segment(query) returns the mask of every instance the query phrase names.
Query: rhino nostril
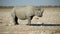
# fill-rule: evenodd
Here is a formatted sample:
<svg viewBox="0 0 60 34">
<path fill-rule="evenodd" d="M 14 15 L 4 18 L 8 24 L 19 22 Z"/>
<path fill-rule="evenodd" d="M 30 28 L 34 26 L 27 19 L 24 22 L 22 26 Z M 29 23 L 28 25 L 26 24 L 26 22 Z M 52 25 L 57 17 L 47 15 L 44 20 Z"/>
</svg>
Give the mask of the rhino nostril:
<svg viewBox="0 0 60 34">
<path fill-rule="evenodd" d="M 42 17 L 41 15 L 40 17 Z"/>
<path fill-rule="evenodd" d="M 38 19 L 40 18 L 35 18 Z"/>
<path fill-rule="evenodd" d="M 43 17 L 41 16 L 43 15 L 39 16 L 37 17 Z"/>
</svg>

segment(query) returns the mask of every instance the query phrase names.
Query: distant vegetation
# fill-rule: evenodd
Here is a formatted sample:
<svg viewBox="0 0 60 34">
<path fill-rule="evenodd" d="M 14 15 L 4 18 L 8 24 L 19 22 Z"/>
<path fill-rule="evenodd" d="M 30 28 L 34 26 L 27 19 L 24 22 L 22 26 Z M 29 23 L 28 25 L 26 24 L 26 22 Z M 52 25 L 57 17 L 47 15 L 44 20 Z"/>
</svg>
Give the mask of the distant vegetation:
<svg viewBox="0 0 60 34">
<path fill-rule="evenodd" d="M 16 6 L 14 6 L 0 6 L 0 8 L 12 8 Z M 33 6 L 36 7 L 60 7 L 60 6 Z M 24 6 L 19 6 L 22 7 L 26 7 Z"/>
</svg>

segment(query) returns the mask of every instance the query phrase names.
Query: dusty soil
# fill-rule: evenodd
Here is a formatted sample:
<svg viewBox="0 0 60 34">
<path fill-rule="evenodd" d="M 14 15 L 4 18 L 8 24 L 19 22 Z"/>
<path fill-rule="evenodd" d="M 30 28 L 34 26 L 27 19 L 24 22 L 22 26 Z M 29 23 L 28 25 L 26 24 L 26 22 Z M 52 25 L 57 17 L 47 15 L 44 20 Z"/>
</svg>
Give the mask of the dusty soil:
<svg viewBox="0 0 60 34">
<path fill-rule="evenodd" d="M 0 8 L 0 34 L 60 34 L 60 26 L 29 26 L 25 24 L 27 24 L 27 20 L 19 20 L 21 19 L 18 20 L 19 24 L 20 25 L 14 25 L 14 23 L 12 21 L 11 12 L 14 10 L 11 8 Z M 60 24 L 60 8 L 44 8 L 44 10 L 43 17 L 39 17 L 35 16 L 32 21 L 32 24 L 43 24 L 41 23 L 48 24 Z"/>
</svg>

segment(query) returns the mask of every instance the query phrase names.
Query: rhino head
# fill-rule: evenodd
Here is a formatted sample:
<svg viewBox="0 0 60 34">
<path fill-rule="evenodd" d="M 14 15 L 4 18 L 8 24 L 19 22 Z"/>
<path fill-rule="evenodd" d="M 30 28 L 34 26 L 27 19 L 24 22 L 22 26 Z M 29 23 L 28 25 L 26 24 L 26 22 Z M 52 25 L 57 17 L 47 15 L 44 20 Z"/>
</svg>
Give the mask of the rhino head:
<svg viewBox="0 0 60 34">
<path fill-rule="evenodd" d="M 41 17 L 43 16 L 44 9 L 39 8 L 35 8 L 34 11 L 36 16 Z"/>
</svg>

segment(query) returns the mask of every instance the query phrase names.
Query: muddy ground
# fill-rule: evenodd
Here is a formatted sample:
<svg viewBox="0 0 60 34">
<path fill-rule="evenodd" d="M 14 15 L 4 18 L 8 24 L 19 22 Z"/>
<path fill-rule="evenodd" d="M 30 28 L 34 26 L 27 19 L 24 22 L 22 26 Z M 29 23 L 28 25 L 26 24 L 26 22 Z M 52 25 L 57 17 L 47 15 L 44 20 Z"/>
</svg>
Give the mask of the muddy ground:
<svg viewBox="0 0 60 34">
<path fill-rule="evenodd" d="M 43 25 L 39 26 L 41 25 L 37 26 L 38 25 L 30 26 L 26 25 L 28 21 L 26 20 L 28 19 L 24 20 L 19 20 L 21 19 L 18 20 L 19 24 L 20 25 L 14 25 L 13 20 L 12 22 L 11 12 L 14 10 L 11 8 L 0 8 L 0 34 L 60 34 L 60 26 L 41 26 Z M 51 8 L 44 8 L 44 10 L 43 17 L 39 17 L 35 16 L 32 21 L 32 24 L 43 24 L 41 23 L 46 24 L 60 24 L 60 7 L 53 7 L 55 8 L 49 7 Z"/>
</svg>

